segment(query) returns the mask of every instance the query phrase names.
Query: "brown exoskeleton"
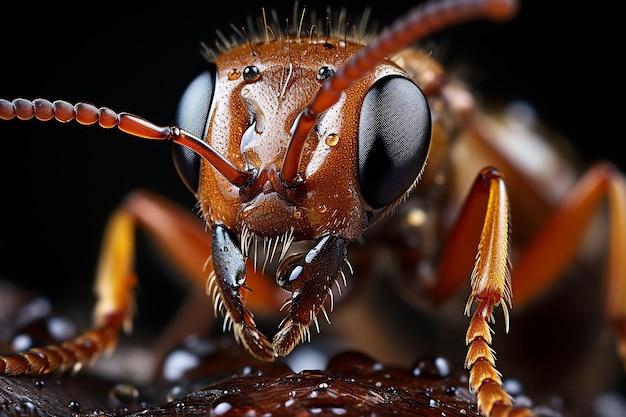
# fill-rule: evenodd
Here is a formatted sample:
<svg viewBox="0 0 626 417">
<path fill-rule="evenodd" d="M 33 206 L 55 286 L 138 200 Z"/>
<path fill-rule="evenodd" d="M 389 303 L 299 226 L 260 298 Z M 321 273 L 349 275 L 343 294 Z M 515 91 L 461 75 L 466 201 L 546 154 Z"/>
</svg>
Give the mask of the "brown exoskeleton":
<svg viewBox="0 0 626 417">
<path fill-rule="evenodd" d="M 207 71 L 183 98 L 180 123 L 197 138 L 205 138 L 212 148 L 176 130 L 141 125 L 135 117 L 105 113 L 97 118 L 106 127 L 117 125 L 135 135 L 178 141 L 205 157 L 197 180 L 197 166 L 184 161 L 183 176 L 198 198 L 203 216 L 213 234 L 212 267 L 199 273 L 197 267 L 205 262 L 207 249 L 190 252 L 210 240 L 192 226 L 188 234 L 175 239 L 170 233 L 184 232 L 182 220 L 175 220 L 172 228 L 148 210 L 166 207 L 152 197 L 138 193 L 113 217 L 99 277 L 100 298 L 96 315 L 102 327 L 60 350 L 49 348 L 4 359 L 6 374 L 48 372 L 56 365 L 70 367 L 73 360 L 61 361 L 54 355 L 77 350 L 81 363 L 115 342 L 118 328 L 130 319 L 131 298 L 127 288 L 134 285 L 129 264 L 132 249 L 125 249 L 120 271 L 102 272 L 118 264 L 112 251 L 127 241 L 136 223 L 162 237 L 162 244 L 173 243 L 172 254 L 180 257 L 191 276 L 210 277 L 210 291 L 237 336 L 254 355 L 268 360 L 287 353 L 307 335 L 308 328 L 326 302 L 326 296 L 346 264 L 346 246 L 366 228 L 391 211 L 421 175 L 426 157 L 431 152 L 422 185 L 437 183 L 439 150 L 461 125 L 481 139 L 481 132 L 474 127 L 463 87 L 449 81 L 434 61 L 409 50 L 394 58 L 400 65 L 385 61 L 375 66 L 376 61 L 404 46 L 400 40 L 406 31 L 400 29 L 390 42 L 392 50 L 371 48 L 379 55 L 361 69 L 347 63 L 362 44 L 341 43 L 348 37 L 327 38 L 305 31 L 283 43 L 274 41 L 275 31 L 248 35 L 262 43 L 227 45 L 212 58 L 218 68 L 215 82 Z M 493 168 L 480 173 L 461 218 L 481 221 L 458 221 L 441 259 L 475 258 L 475 245 L 466 243 L 477 231 L 464 229 L 485 227 L 470 302 L 479 301 L 466 338 L 470 347 L 467 362 L 483 413 L 495 415 L 499 406 L 508 409 L 510 401 L 501 387 L 489 346 L 490 338 L 487 322 L 495 305 L 509 303 L 508 258 L 508 204 L 502 176 Z M 255 326 L 249 310 L 238 301 L 254 283 L 244 281 L 246 258 L 255 254 L 254 242 L 267 238 L 284 248 L 290 240 L 316 240 L 316 245 L 293 257 L 286 257 L 277 271 L 280 285 L 294 294 L 288 306 L 290 314 L 271 342 Z M 394 151 L 401 145 L 423 144 L 407 151 L 416 162 L 403 166 L 404 172 L 391 171 L 383 165 L 400 160 L 398 156 L 378 161 L 379 153 L 359 159 L 357 149 L 364 149 L 363 142 L 356 143 L 356 134 L 370 124 L 388 132 L 373 136 L 363 133 L 359 140 Z M 443 261 L 434 287 L 428 290 L 432 298 L 444 299 L 464 282 L 468 275 L 447 269 L 454 264 Z M 558 275 L 545 266 L 545 258 L 530 254 L 513 273 L 524 277 L 535 276 L 539 287 Z M 618 198 L 624 193 L 620 174 L 601 168 L 588 175 L 593 186 L 609 187 Z M 437 19 L 420 20 L 415 37 L 428 33 L 462 16 L 459 8 L 448 16 L 435 7 Z M 3 116 L 28 118 L 32 104 L 3 102 Z M 410 100 L 416 111 L 403 123 L 388 127 L 383 121 L 397 119 L 405 110 L 396 104 L 399 99 Z M 554 227 L 563 231 L 558 222 L 584 224 L 585 215 L 556 211 Z M 563 238 L 549 228 L 538 242 L 552 247 Z M 62 103 L 53 107 L 57 119 L 68 120 L 76 115 Z M 615 263 L 609 283 L 617 287 L 621 283 L 623 267 Z M 524 300 L 536 291 L 526 284 L 514 295 Z M 91 123 L 97 120 L 91 107 L 76 116 Z M 52 107 L 39 101 L 38 117 L 46 119 Z M 213 98 L 205 97 L 204 110 L 196 102 L 199 93 L 213 90 Z M 609 306 L 609 314 L 622 317 L 618 300 Z M 562 245 L 561 264 L 570 257 L 573 249 Z M 298 46 L 315 47 L 315 53 L 304 54 Z M 335 167 L 346 167 L 347 177 L 338 175 Z M 485 199 L 492 201 L 483 223 Z M 588 198 L 583 209 L 591 210 L 596 204 Z M 210 117 L 205 133 L 205 121 L 194 117 Z M 623 229 L 618 229 L 618 239 L 623 239 Z M 581 187 L 581 197 L 590 195 Z M 492 189 L 485 195 L 483 186 Z M 567 243 L 578 241 L 574 235 Z M 372 121 L 374 114 L 382 121 Z M 191 106 L 192 116 L 185 109 Z"/>
</svg>

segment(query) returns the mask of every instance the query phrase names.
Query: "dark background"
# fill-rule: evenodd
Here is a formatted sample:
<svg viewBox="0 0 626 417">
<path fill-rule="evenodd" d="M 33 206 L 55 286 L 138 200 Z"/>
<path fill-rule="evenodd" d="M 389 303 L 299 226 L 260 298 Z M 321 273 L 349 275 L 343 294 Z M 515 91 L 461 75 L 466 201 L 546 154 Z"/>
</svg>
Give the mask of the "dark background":
<svg viewBox="0 0 626 417">
<path fill-rule="evenodd" d="M 201 40 L 211 45 L 217 28 L 229 34 L 229 24 L 244 25 L 247 14 L 258 15 L 263 6 L 276 8 L 283 16 L 291 17 L 292 2 L 264 3 L 253 1 L 220 2 L 220 10 L 197 3 L 179 1 L 141 6 L 102 5 L 101 10 L 87 9 L 78 3 L 43 7 L 18 2 L 14 11 L 6 14 L 0 53 L 0 96 L 11 99 L 16 97 L 58 99 L 87 102 L 137 114 L 160 124 L 169 124 L 179 96 L 191 76 L 205 62 L 198 51 Z M 39 267 L 46 272 L 42 290 L 59 285 L 53 277 L 78 274 L 89 281 L 95 254 L 90 243 L 99 241 L 100 229 L 108 213 L 128 191 L 140 187 L 155 189 L 191 208 L 194 200 L 180 182 L 171 163 L 168 147 L 159 143 L 145 143 L 116 132 L 108 132 L 94 127 L 62 126 L 57 123 L 21 122 L 0 123 L 2 142 L 0 158 L 2 200 L 0 222 L 0 273 L 9 276 L 40 276 Z M 622 134 L 615 117 L 621 104 L 609 99 L 622 88 L 615 67 L 616 28 L 605 22 L 610 11 L 600 7 L 579 7 L 567 2 L 551 2 L 548 9 L 539 2 L 525 2 L 516 20 L 503 24 L 476 22 L 453 28 L 437 36 L 451 67 L 466 69 L 480 94 L 497 98 L 526 100 L 533 104 L 542 118 L 573 141 L 587 160 L 610 159 L 623 166 L 626 159 L 619 146 Z M 360 11 L 367 5 L 372 7 L 374 17 L 383 27 L 410 8 L 403 1 L 367 2 L 363 1 L 299 3 L 319 10 L 328 5 Z M 24 256 L 32 260 L 24 264 L 14 262 Z M 591 31 L 593 22 L 604 23 Z"/>
<path fill-rule="evenodd" d="M 18 2 L 12 12 L 5 11 L 0 52 L 0 97 L 12 99 L 18 97 L 90 102 L 96 105 L 137 114 L 160 124 L 170 124 L 179 95 L 190 78 L 204 62 L 199 52 L 200 41 L 212 44 L 217 28 L 229 34 L 229 24 L 244 25 L 247 14 L 258 15 L 262 7 L 275 8 L 284 16 L 291 17 L 293 2 L 238 1 L 210 3 L 176 1 L 144 5 L 102 4 L 88 9 L 80 3 L 43 7 Z M 108 215 L 129 190 L 140 188 L 156 190 L 191 209 L 195 200 L 178 179 L 166 144 L 145 142 L 95 127 L 49 123 L 0 122 L 0 277 L 12 279 L 47 295 L 67 295 L 91 303 L 90 292 L 102 230 Z M 621 82 L 616 69 L 616 28 L 611 21 L 612 10 L 598 2 L 586 3 L 525 1 L 517 18 L 505 24 L 475 22 L 456 27 L 434 37 L 445 49 L 445 60 L 452 68 L 463 67 L 481 95 L 505 99 L 523 99 L 532 103 L 546 123 L 568 136 L 588 161 L 609 158 L 624 169 L 626 160 L 620 145 L 623 135 L 617 112 L 623 105 L 610 97 L 621 99 Z M 371 5 L 374 18 L 384 27 L 410 7 L 402 0 L 379 1 L 346 1 L 300 2 L 301 6 L 323 10 L 327 5 L 359 11 Z"/>
</svg>

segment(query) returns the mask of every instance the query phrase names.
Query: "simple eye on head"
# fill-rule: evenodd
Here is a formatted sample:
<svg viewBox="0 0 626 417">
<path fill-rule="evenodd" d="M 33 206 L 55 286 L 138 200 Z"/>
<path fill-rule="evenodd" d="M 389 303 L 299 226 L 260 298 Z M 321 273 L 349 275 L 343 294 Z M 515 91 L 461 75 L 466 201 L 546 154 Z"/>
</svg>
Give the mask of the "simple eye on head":
<svg viewBox="0 0 626 417">
<path fill-rule="evenodd" d="M 249 66 L 245 67 L 243 71 L 243 78 L 246 82 L 251 83 L 260 79 L 261 75 L 259 68 L 253 65 Z"/>
<path fill-rule="evenodd" d="M 380 208 L 390 205 L 403 196 L 416 180 L 423 168 L 428 154 L 431 134 L 431 118 L 429 106 L 424 95 L 415 83 L 406 78 L 397 76 L 387 76 L 377 81 L 367 93 L 361 111 L 358 138 L 358 177 L 362 194 L 366 202 L 373 208 Z"/>
<path fill-rule="evenodd" d="M 319 68 L 317 75 L 317 79 L 322 81 L 328 79 L 335 73 L 334 69 L 327 65 L 325 65 Z"/>
</svg>

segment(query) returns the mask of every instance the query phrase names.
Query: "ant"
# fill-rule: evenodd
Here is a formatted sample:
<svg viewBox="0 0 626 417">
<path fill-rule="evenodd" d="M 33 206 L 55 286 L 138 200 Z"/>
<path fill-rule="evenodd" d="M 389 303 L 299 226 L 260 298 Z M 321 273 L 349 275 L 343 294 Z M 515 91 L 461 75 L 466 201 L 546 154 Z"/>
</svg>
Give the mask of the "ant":
<svg viewBox="0 0 626 417">
<path fill-rule="evenodd" d="M 291 192 L 297 188 L 300 184 L 304 183 L 301 167 L 302 162 L 298 159 L 305 154 L 304 149 L 305 145 L 300 143 L 298 137 L 306 138 L 312 128 L 318 121 L 319 116 L 325 113 L 334 103 L 330 106 L 322 105 L 322 110 L 318 111 L 312 107 L 312 112 L 304 112 L 298 121 L 293 120 L 294 128 L 294 136 L 291 143 L 295 143 L 294 147 L 295 151 L 286 153 L 284 161 L 289 163 L 283 165 L 283 169 L 254 172 L 254 168 L 244 169 L 232 166 L 233 162 L 219 158 L 221 154 L 206 149 L 202 150 L 198 142 L 189 141 L 190 136 L 184 134 L 180 137 L 174 131 L 172 136 L 159 128 L 154 129 L 150 127 L 150 135 L 154 134 L 160 138 L 171 137 L 184 138 L 180 140 L 184 145 L 202 153 L 204 158 L 213 158 L 211 164 L 215 167 L 219 166 L 218 170 L 229 182 L 242 189 L 253 188 L 250 184 L 259 178 L 263 179 L 260 183 L 274 188 L 283 187 Z M 267 360 L 276 355 L 285 355 L 297 344 L 303 339 L 307 338 L 308 327 L 312 324 L 312 320 L 306 318 L 302 324 L 296 307 L 291 317 L 282 328 L 281 332 L 277 333 L 277 338 L 270 342 L 256 329 L 246 309 L 240 309 L 236 300 L 224 300 L 228 298 L 228 294 L 238 293 L 238 288 L 243 286 L 237 281 L 241 278 L 228 278 L 230 271 L 217 272 L 217 277 L 211 280 L 211 292 L 215 297 L 217 308 L 226 314 L 228 323 L 232 323 L 236 337 L 244 343 L 254 355 Z M 315 246 L 307 251 L 308 257 L 313 258 L 319 253 L 324 253 L 324 259 L 333 259 L 334 264 L 328 268 L 338 271 L 343 267 L 344 255 L 346 244 L 334 238 L 334 232 L 331 232 L 326 240 L 317 242 L 321 246 Z M 373 223 L 378 217 L 383 215 L 386 209 L 404 197 L 404 193 L 397 193 L 388 199 L 382 194 L 386 188 L 395 184 L 396 180 L 404 176 L 394 178 L 369 195 L 370 200 L 365 221 Z M 310 290 L 303 290 L 311 278 L 306 275 L 302 276 L 297 273 L 304 266 L 295 261 L 294 265 L 285 265 L 281 272 L 285 272 L 286 267 L 287 273 L 282 274 L 288 279 L 279 282 L 283 288 L 293 292 L 304 291 L 305 294 L 309 294 Z M 219 226 L 227 220 L 225 213 L 218 213 L 217 223 L 211 225 L 213 230 L 220 230 L 225 233 L 213 236 L 214 242 L 221 242 L 223 248 L 228 248 L 229 253 L 238 246 L 228 231 Z M 491 316 L 491 308 L 499 304 L 507 304 L 509 290 L 505 272 L 503 279 L 495 285 L 500 298 L 491 300 L 486 303 L 491 304 L 484 312 L 484 318 Z M 494 214 L 499 225 L 495 234 L 500 242 L 505 242 L 508 238 L 506 212 L 498 215 Z M 306 234 L 298 235 L 301 231 L 301 223 L 295 221 L 292 226 L 283 231 L 285 237 L 278 243 L 282 244 L 286 241 L 293 239 L 297 240 Z M 242 238 L 247 237 L 254 240 L 256 235 L 261 235 L 260 226 L 255 223 L 247 225 L 248 229 L 236 231 Z M 125 123 L 132 134 L 136 133 L 142 128 L 135 118 L 122 118 L 122 128 L 126 129 Z M 484 347 L 475 347 L 483 352 L 479 355 L 472 357 L 468 356 L 468 364 L 472 369 L 474 364 L 490 362 L 484 351 Z M 472 343 L 476 342 L 475 346 L 482 345 L 482 339 L 487 339 L 489 333 L 482 329 L 475 334 L 468 336 L 468 342 L 472 347 Z M 247 66 L 243 69 L 251 71 L 242 75 L 247 82 L 254 83 L 257 76 L 253 66 Z M 495 171 L 488 170 L 484 172 L 488 182 L 499 183 L 499 174 Z M 482 408 L 490 409 L 506 397 L 503 393 L 497 400 L 486 400 Z M 495 372 L 495 368 L 491 371 L 487 371 L 489 377 L 476 377 L 482 382 L 489 380 L 497 380 Z M 117 328 L 121 326 L 123 320 L 116 316 L 111 325 L 105 325 L 105 327 Z M 350 227 L 342 229 L 342 233 L 347 231 L 349 240 L 356 239 L 358 232 L 350 231 Z M 327 288 L 333 286 L 337 274 L 326 274 L 331 278 L 325 284 Z M 319 302 L 314 300 L 307 303 L 320 308 L 327 300 L 319 298 Z M 248 257 L 252 247 L 248 245 L 242 245 L 244 258 Z M 216 180 L 215 186 L 207 188 L 211 190 L 218 190 L 223 188 L 223 183 Z M 422 176 L 421 168 L 409 174 L 416 178 Z M 236 262 L 227 255 L 222 254 L 224 263 Z M 255 138 L 253 134 L 246 136 L 246 143 L 254 143 Z M 205 205 L 204 213 L 210 212 L 218 206 Z M 507 260 L 507 254 L 497 256 L 505 265 Z M 479 387 L 483 385 L 479 382 L 474 382 L 473 388 L 480 392 Z M 426 161 L 427 148 L 418 159 Z M 456 286 L 452 286 L 436 291 L 448 292 Z M 254 165 L 248 161 L 245 163 L 238 161 L 239 166 Z M 412 181 L 407 185 L 401 185 L 407 190 L 413 187 Z M 326 264 L 315 264 L 315 268 L 327 268 Z M 342 86 L 341 89 L 330 89 L 334 92 L 345 92 Z M 258 128 L 255 124 L 257 120 L 255 115 L 251 127 Z M 21 104 L 21 110 L 29 106 L 23 103 L 18 104 L 18 108 Z M 335 78 L 330 74 L 327 78 L 341 80 L 340 76 Z M 317 208 L 321 208 L 324 204 L 316 201 Z M 93 117 L 93 112 L 87 110 L 88 117 Z M 115 120 L 112 124 L 118 124 L 116 116 L 110 115 Z M 367 168 L 363 167 L 363 175 L 367 176 Z M 430 137 L 430 130 L 427 130 L 424 137 Z M 321 297 L 321 291 L 317 291 L 315 297 Z M 485 362 L 479 362 L 479 358 L 487 358 Z M 280 228 L 276 225 L 271 225 L 275 230 Z M 258 155 L 250 158 L 263 159 Z M 503 246 L 502 251 L 507 253 L 507 248 Z M 292 218 L 297 218 L 297 213 L 293 213 Z M 222 286 L 225 281 L 229 283 L 226 287 Z M 126 300 L 122 305 L 131 305 Z M 313 311 L 308 306 L 304 311 Z M 360 74 L 356 81 L 362 81 Z M 287 77 L 291 76 L 292 72 L 287 72 Z M 291 304 L 286 307 L 293 307 L 293 299 Z M 472 304 L 468 303 L 468 312 Z M 223 309 L 220 302 L 225 302 Z M 216 251 L 212 256 L 216 259 Z M 232 295 L 235 299 L 240 295 Z M 325 95 L 326 100 L 331 95 Z M 473 321 L 476 326 L 479 321 Z M 374 180 L 372 176 L 366 178 Z M 444 297 L 440 293 L 437 297 Z M 264 222 L 272 219 L 263 219 Z M 483 384 L 486 388 L 489 383 Z M 474 375 L 479 375 L 477 370 Z M 42 106 L 47 107 L 46 102 Z M 484 294 L 480 298 L 486 298 Z M 249 80 L 244 77 L 250 76 Z M 287 80 L 284 86 L 288 85 Z M 61 108 L 62 107 L 57 107 L 57 111 Z M 422 172 L 426 175 L 427 171 Z M 476 289 L 476 283 L 473 288 Z M 317 315 L 316 311 L 313 316 Z M 284 169 L 285 165 L 288 169 Z M 303 287 L 299 287 L 302 283 Z"/>
</svg>

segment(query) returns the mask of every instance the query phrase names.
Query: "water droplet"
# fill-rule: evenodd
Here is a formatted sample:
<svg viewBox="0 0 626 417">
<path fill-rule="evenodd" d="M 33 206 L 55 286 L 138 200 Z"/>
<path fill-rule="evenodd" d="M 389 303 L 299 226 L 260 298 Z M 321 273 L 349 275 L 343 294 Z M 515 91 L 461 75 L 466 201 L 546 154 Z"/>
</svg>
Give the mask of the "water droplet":
<svg viewBox="0 0 626 417">
<path fill-rule="evenodd" d="M 425 356 L 418 359 L 412 369 L 413 376 L 426 377 L 435 377 L 442 378 L 450 376 L 453 366 L 448 359 L 438 356 Z"/>
<path fill-rule="evenodd" d="M 517 380 L 512 378 L 508 378 L 503 381 L 503 387 L 510 395 L 514 396 L 521 395 L 524 391 L 523 386 L 520 381 Z"/>
<path fill-rule="evenodd" d="M 234 68 L 230 70 L 228 74 L 228 79 L 232 81 L 237 79 L 241 76 L 241 72 L 236 68 Z"/>
<path fill-rule="evenodd" d="M 327 145 L 332 147 L 337 145 L 339 141 L 340 138 L 339 135 L 332 133 L 334 134 L 330 134 L 325 138 L 325 142 Z"/>
<path fill-rule="evenodd" d="M 363 353 L 352 351 L 345 351 L 335 355 L 328 361 L 327 370 L 330 373 L 338 373 L 370 372 L 374 370 L 378 363 Z"/>
<path fill-rule="evenodd" d="M 39 389 L 43 389 L 45 386 L 45 381 L 41 380 L 37 380 L 36 382 L 35 380 L 35 387 Z"/>
<path fill-rule="evenodd" d="M 243 367 L 239 374 L 242 376 L 249 376 L 253 375 L 254 371 L 252 367 L 253 366 L 247 365 Z"/>
<path fill-rule="evenodd" d="M 253 399 L 246 395 L 235 393 L 222 396 L 222 397 L 215 400 L 211 406 L 211 416 L 221 416 L 225 417 L 230 416 L 239 416 L 243 415 L 253 417 L 257 415 L 259 410 L 257 404 Z"/>
<path fill-rule="evenodd" d="M 81 407 L 79 402 L 75 401 L 70 401 L 68 405 L 69 409 L 73 412 L 79 412 Z"/>
<path fill-rule="evenodd" d="M 298 210 L 295 210 L 293 213 L 293 218 L 298 219 L 300 219 L 302 217 L 302 213 Z"/>
<path fill-rule="evenodd" d="M 200 361 L 196 354 L 183 349 L 176 349 L 169 354 L 165 360 L 163 366 L 163 372 L 165 379 L 172 381 L 179 379 L 188 371 L 198 366 Z"/>
<path fill-rule="evenodd" d="M 36 317 L 35 320 L 29 321 L 22 327 L 18 329 L 12 337 L 11 343 L 14 350 L 21 351 L 29 350 L 34 346 L 59 343 L 72 338 L 76 336 L 76 325 L 66 317 L 45 315 L 47 316 Z"/>
<path fill-rule="evenodd" d="M 457 388 L 454 386 L 450 386 L 445 389 L 445 393 L 448 395 L 454 395 L 456 394 Z"/>
<path fill-rule="evenodd" d="M 531 408 L 533 407 L 533 403 L 531 399 L 528 396 L 524 395 L 518 395 L 520 396 L 515 396 L 514 399 L 516 405 L 522 407 Z"/>
<path fill-rule="evenodd" d="M 322 204 L 318 206 L 318 211 L 321 213 L 325 213 L 327 210 L 327 206 L 324 204 Z"/>
<path fill-rule="evenodd" d="M 180 399 L 189 394 L 191 391 L 188 387 L 181 385 L 175 385 L 175 386 L 171 388 L 168 392 L 166 396 L 167 401 L 170 402 Z"/>
<path fill-rule="evenodd" d="M 226 402 L 223 402 L 216 405 L 213 410 L 213 414 L 216 415 L 224 415 L 233 408 L 231 404 Z"/>
<path fill-rule="evenodd" d="M 13 417 L 32 417 L 38 415 L 34 404 L 29 401 L 23 401 L 18 403 L 14 404 L 13 409 Z"/>
<path fill-rule="evenodd" d="M 122 405 L 128 405 L 135 404 L 139 397 L 139 393 L 138 389 L 134 386 L 130 384 L 121 383 L 115 385 L 109 392 L 109 397 L 113 403 L 117 406 Z"/>
<path fill-rule="evenodd" d="M 434 399 L 430 399 L 429 402 L 429 406 L 434 408 L 439 407 L 439 405 L 438 401 Z"/>
<path fill-rule="evenodd" d="M 75 324 L 67 318 L 63 317 L 51 317 L 47 324 L 49 333 L 53 337 L 57 340 L 67 340 L 73 337 L 77 334 L 77 328 Z"/>
<path fill-rule="evenodd" d="M 12 343 L 12 349 L 15 351 L 25 351 L 29 349 L 33 346 L 33 342 L 32 339 L 29 335 L 23 334 L 18 334 L 13 338 Z"/>
</svg>

